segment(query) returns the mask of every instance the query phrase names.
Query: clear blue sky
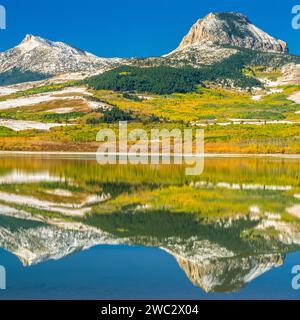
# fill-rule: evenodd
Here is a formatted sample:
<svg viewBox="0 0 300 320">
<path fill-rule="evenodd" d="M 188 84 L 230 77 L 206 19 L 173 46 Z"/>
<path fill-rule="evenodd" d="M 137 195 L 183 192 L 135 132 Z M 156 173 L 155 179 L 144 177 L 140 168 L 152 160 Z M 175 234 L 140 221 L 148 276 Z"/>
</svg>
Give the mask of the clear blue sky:
<svg viewBox="0 0 300 320">
<path fill-rule="evenodd" d="M 35 0 L 0 0 L 0 4 L 5 6 L 7 10 L 7 30 L 0 30 L 0 51 L 4 50 L 14 46 L 24 38 L 25 34 L 29 33 L 53 40 L 62 41 L 91 52 L 99 56 L 109 57 L 114 56 L 158 56 L 175 49 L 192 24 L 199 18 L 210 12 L 231 11 L 236 11 L 244 13 L 258 26 L 277 38 L 288 41 L 291 53 L 300 54 L 300 30 L 294 30 L 291 26 L 292 15 L 291 10 L 295 4 L 300 4 L 300 0 L 86 0 L 82 1 L 76 0 L 53 0 L 49 1 Z"/>
</svg>

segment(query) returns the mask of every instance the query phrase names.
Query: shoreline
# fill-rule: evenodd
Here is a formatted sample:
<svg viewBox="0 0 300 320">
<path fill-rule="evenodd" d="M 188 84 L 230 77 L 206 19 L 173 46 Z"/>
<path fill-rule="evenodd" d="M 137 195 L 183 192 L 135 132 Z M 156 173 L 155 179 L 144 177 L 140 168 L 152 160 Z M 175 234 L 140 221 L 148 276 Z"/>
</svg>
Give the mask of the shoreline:
<svg viewBox="0 0 300 320">
<path fill-rule="evenodd" d="M 95 158 L 98 153 L 96 152 L 72 152 L 38 151 L 0 151 L 0 157 L 7 156 L 39 156 L 43 157 L 47 156 L 51 158 L 67 157 L 71 159 L 78 159 Z M 203 158 L 268 158 L 291 159 L 300 159 L 300 154 L 265 154 L 235 153 L 205 153 Z M 170 157 L 173 158 L 184 156 L 185 158 L 189 158 L 202 157 L 202 154 L 191 154 L 181 155 L 171 154 Z M 133 154 L 128 153 L 117 153 L 101 153 L 101 155 L 120 156 L 129 156 Z M 151 154 L 141 154 L 142 157 L 147 157 L 151 156 Z M 156 156 L 163 157 L 168 155 L 156 154 L 152 156 Z"/>
</svg>

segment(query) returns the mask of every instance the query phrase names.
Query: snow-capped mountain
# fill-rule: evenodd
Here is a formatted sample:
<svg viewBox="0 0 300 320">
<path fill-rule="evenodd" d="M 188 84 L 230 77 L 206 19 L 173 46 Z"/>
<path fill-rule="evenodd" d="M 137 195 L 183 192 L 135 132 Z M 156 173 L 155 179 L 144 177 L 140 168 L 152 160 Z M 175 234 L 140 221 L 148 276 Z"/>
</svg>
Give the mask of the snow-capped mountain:
<svg viewBox="0 0 300 320">
<path fill-rule="evenodd" d="M 100 73 L 121 65 L 150 66 L 156 66 L 165 65 L 175 67 L 191 66 L 196 68 L 205 65 L 211 65 L 217 62 L 222 61 L 240 52 L 244 49 L 251 49 L 255 53 L 262 55 L 267 53 L 269 55 L 262 57 L 264 65 L 280 67 L 289 63 L 299 63 L 299 59 L 288 54 L 288 45 L 283 41 L 277 40 L 251 23 L 247 17 L 240 13 L 211 13 L 196 22 L 183 39 L 177 49 L 161 57 L 152 57 L 144 59 L 134 58 L 130 59 L 116 58 L 99 58 L 87 52 L 61 42 L 50 41 L 37 36 L 27 35 L 21 43 L 15 47 L 0 54 L 0 85 L 9 85 L 24 82 L 41 80 L 54 76 L 64 75 L 72 80 L 74 76 L 81 79 L 95 74 Z M 260 64 L 260 60 L 255 62 Z M 78 76 L 78 72 L 83 74 Z"/>
<path fill-rule="evenodd" d="M 84 250 L 93 246 L 110 244 L 111 245 L 121 244 L 121 240 L 109 234 L 98 229 L 74 222 L 67 222 L 57 219 L 55 220 L 40 216 L 34 216 L 29 213 L 5 206 L 1 205 L 0 219 L 4 217 L 8 219 L 2 219 L 0 226 L 0 247 L 16 255 L 21 260 L 23 264 L 27 266 L 43 262 L 49 260 L 57 260 L 78 251 Z"/>
<path fill-rule="evenodd" d="M 112 66 L 118 65 L 123 62 L 123 59 L 113 58 L 99 58 L 91 54 L 61 42 L 55 42 L 47 40 L 37 36 L 27 35 L 21 43 L 15 47 L 7 51 L 0 54 L 0 74 L 6 72 L 13 70 L 17 70 L 21 72 L 28 72 L 28 71 L 49 76 L 73 72 L 78 72 L 82 71 L 89 72 L 103 71 Z"/>
</svg>

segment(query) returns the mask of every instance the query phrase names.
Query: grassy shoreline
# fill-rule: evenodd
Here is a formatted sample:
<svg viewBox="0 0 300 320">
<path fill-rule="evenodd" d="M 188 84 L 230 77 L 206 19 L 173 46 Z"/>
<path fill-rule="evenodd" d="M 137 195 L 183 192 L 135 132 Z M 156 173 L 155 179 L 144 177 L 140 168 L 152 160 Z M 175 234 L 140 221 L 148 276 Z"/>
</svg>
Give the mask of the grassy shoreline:
<svg viewBox="0 0 300 320">
<path fill-rule="evenodd" d="M 52 157 L 56 159 L 62 157 L 60 156 L 68 157 L 68 159 L 90 159 L 96 157 L 97 152 L 91 152 L 59 151 L 61 152 L 53 151 L 8 151 L 0 150 L 0 157 L 9 156 L 47 156 Z M 204 158 L 270 158 L 293 159 L 300 159 L 300 154 L 287 154 L 273 153 L 275 154 L 261 153 L 258 154 L 254 153 L 204 153 Z M 114 153 L 110 153 L 110 155 L 114 155 L 118 156 L 129 155 L 129 153 L 121 153 L 118 152 Z M 186 157 L 193 157 L 196 155 L 183 155 Z M 146 153 L 144 156 L 149 156 Z M 179 157 L 177 156 L 171 156 L 172 157 Z"/>
</svg>

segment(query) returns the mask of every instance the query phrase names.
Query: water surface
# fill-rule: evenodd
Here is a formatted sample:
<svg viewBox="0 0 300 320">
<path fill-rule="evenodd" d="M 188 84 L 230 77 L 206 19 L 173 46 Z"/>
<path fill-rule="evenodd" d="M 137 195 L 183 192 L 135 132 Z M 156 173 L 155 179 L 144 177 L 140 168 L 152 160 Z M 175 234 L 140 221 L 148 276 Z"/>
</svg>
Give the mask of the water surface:
<svg viewBox="0 0 300 320">
<path fill-rule="evenodd" d="M 61 159 L 36 156 L 32 157 L 0 157 L 0 264 L 7 270 L 7 289 L 0 292 L 0 299 L 210 299 L 299 299 L 300 292 L 292 288 L 292 267 L 300 262 L 300 161 L 295 159 L 276 159 L 238 158 L 206 159 L 204 173 L 199 176 L 187 177 L 183 166 L 170 165 L 146 166 L 100 166 L 92 159 Z"/>
</svg>

